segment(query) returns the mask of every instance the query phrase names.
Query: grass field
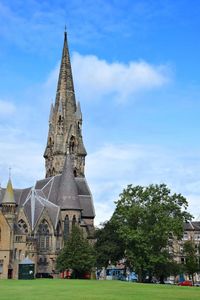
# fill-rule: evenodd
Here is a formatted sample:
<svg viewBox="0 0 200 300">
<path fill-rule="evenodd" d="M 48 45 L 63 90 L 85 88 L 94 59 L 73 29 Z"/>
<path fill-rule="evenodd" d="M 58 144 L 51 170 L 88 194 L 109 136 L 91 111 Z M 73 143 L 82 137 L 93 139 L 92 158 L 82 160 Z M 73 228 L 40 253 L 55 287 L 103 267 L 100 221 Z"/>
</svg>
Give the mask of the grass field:
<svg viewBox="0 0 200 300">
<path fill-rule="evenodd" d="M 77 300 L 117 300 L 121 299 L 130 300 L 200 300 L 200 288 L 196 287 L 183 287 L 164 285 L 141 284 L 117 281 L 74 280 L 39 279 L 37 280 L 0 280 L 0 300 L 41 300 L 66 300 L 70 299 Z"/>
</svg>

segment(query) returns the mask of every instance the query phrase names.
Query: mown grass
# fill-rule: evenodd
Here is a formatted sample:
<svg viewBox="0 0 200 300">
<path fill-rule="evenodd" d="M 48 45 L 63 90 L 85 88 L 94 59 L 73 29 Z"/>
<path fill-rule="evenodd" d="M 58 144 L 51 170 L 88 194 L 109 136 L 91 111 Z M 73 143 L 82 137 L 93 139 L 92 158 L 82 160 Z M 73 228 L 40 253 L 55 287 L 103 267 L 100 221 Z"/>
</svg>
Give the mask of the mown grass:
<svg viewBox="0 0 200 300">
<path fill-rule="evenodd" d="M 182 287 L 166 285 L 141 284 L 117 281 L 106 281 L 84 280 L 80 280 L 38 279 L 36 280 L 0 280 L 0 300 L 41 300 L 66 300 L 70 299 L 79 300 L 130 300 L 200 300 L 200 288 L 196 287 Z"/>
</svg>

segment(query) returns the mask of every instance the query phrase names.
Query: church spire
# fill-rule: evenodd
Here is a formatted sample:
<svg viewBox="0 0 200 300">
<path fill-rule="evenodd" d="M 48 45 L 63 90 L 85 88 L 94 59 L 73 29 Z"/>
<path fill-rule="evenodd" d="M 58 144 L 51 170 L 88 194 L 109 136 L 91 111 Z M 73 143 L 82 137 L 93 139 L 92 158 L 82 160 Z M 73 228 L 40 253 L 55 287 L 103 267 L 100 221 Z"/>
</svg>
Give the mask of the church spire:
<svg viewBox="0 0 200 300">
<path fill-rule="evenodd" d="M 65 161 L 67 150 L 68 149 L 72 159 L 73 169 L 75 177 L 84 177 L 84 169 L 86 152 L 82 138 L 82 115 L 80 106 L 80 102 L 76 103 L 73 80 L 67 37 L 66 30 L 64 33 L 64 43 L 62 53 L 59 76 L 56 95 L 55 104 L 51 109 L 49 124 L 49 130 L 46 148 L 44 154 L 46 170 L 46 177 L 54 176 L 62 173 Z"/>
<path fill-rule="evenodd" d="M 65 30 L 64 35 L 64 42 L 62 54 L 59 76 L 57 88 L 56 99 L 56 104 L 57 110 L 59 106 L 59 102 L 62 97 L 63 102 L 64 101 L 66 106 L 71 106 L 71 108 L 75 113 L 76 105 L 75 101 L 74 88 L 73 79 L 71 65 L 67 37 L 67 33 Z"/>
</svg>

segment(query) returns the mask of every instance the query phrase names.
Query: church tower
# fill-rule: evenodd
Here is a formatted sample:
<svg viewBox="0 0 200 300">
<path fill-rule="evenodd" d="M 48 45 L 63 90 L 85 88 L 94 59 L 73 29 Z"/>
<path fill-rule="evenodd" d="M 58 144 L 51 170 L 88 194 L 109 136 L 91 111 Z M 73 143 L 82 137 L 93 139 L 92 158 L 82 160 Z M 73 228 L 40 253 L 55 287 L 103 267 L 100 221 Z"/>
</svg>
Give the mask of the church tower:
<svg viewBox="0 0 200 300">
<path fill-rule="evenodd" d="M 84 177 L 85 156 L 87 155 L 83 142 L 82 135 L 82 115 L 79 101 L 76 102 L 72 73 L 67 38 L 67 34 L 65 31 L 64 36 L 64 42 L 61 62 L 56 94 L 55 105 L 51 105 L 49 120 L 49 130 L 46 149 L 44 154 L 46 171 L 46 178 L 62 173 L 67 152 L 69 153 L 72 159 L 74 176 Z"/>
</svg>

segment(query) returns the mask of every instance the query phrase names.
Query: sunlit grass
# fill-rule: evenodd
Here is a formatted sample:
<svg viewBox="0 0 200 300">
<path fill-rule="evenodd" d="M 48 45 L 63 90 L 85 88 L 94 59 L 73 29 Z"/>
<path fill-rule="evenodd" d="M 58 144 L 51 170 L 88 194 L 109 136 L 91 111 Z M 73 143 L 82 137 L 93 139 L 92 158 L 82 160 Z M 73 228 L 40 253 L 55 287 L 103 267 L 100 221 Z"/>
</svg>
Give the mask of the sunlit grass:
<svg viewBox="0 0 200 300">
<path fill-rule="evenodd" d="M 38 279 L 36 280 L 0 280 L 0 300 L 41 300 L 66 300 L 70 299 L 79 300 L 96 300 L 94 299 L 103 300 L 116 300 L 120 299 L 131 300 L 181 300 L 200 300 L 200 288 L 196 287 L 182 287 L 166 285 L 141 284 L 135 283 L 117 281 L 85 280 Z"/>
</svg>

